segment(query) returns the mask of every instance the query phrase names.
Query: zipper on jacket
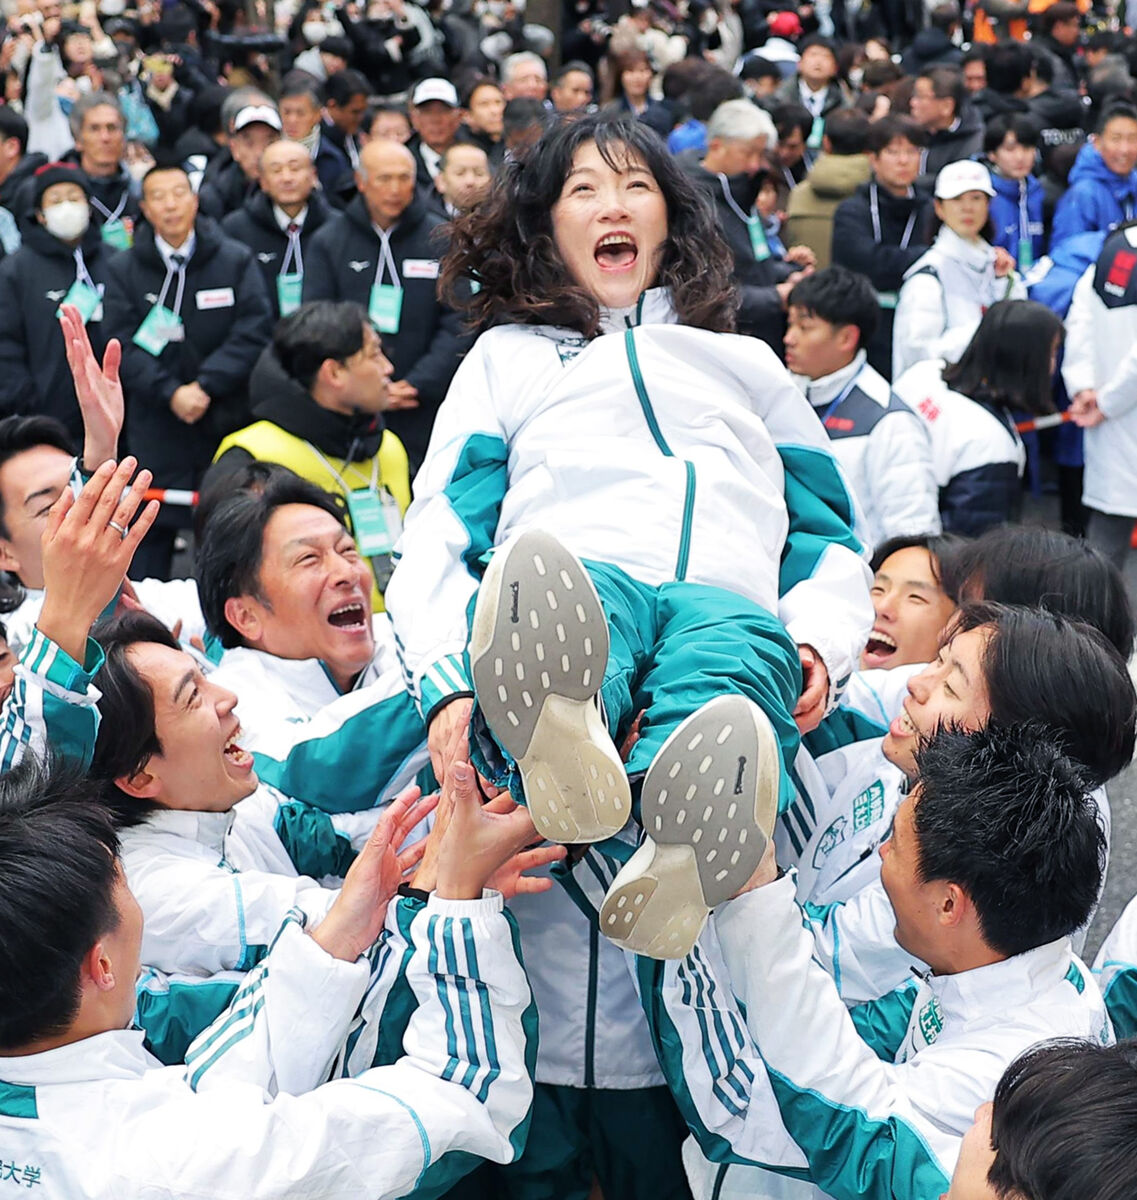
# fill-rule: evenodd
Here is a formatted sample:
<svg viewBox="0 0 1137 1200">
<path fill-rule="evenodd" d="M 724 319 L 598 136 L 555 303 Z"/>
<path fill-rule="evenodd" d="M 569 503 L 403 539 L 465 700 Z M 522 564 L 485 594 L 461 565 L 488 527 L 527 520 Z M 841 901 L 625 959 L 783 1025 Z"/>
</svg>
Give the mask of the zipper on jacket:
<svg viewBox="0 0 1137 1200">
<path fill-rule="evenodd" d="M 634 386 L 642 411 L 656 445 L 664 456 L 673 458 L 677 457 L 668 444 L 659 426 L 646 389 L 639 363 L 632 329 L 625 331 L 625 347 Z M 693 463 L 683 459 L 686 472 L 686 482 L 680 541 L 675 570 L 676 581 L 685 580 L 689 559 L 696 481 Z"/>
<path fill-rule="evenodd" d="M 587 987 L 585 1040 L 584 1087 L 595 1088 L 595 1055 L 596 1009 L 598 986 L 599 927 L 597 921 L 592 921 L 590 925 L 589 944 L 589 965 Z"/>
</svg>

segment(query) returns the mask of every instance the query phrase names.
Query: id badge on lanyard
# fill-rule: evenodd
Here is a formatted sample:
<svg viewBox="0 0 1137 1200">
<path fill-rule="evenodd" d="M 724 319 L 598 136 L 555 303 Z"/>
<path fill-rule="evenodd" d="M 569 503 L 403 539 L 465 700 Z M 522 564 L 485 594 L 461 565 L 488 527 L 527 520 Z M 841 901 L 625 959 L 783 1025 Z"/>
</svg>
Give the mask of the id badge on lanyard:
<svg viewBox="0 0 1137 1200">
<path fill-rule="evenodd" d="M 276 276 L 276 284 L 279 309 L 281 317 L 289 316 L 300 308 L 302 303 L 303 273 L 281 273 Z"/>
<path fill-rule="evenodd" d="M 61 305 L 74 305 L 78 310 L 84 326 L 96 314 L 101 306 L 102 299 L 98 291 L 82 281 L 77 279 L 71 286 Z M 56 309 L 56 315 L 58 319 L 60 310 Z"/>
<path fill-rule="evenodd" d="M 376 283 L 371 288 L 368 311 L 370 321 L 380 333 L 395 334 L 399 332 L 403 299 L 403 287 L 388 284 Z"/>
<path fill-rule="evenodd" d="M 133 244 L 132 230 L 127 222 L 118 218 L 110 218 L 103 224 L 100 233 L 103 242 L 113 248 L 120 250 L 130 249 Z"/>
<path fill-rule="evenodd" d="M 385 489 L 362 488 L 349 491 L 346 497 L 354 534 L 360 553 L 369 559 L 380 593 L 384 590 L 394 568 L 392 553 L 402 532 L 402 519 L 397 500 Z"/>
<path fill-rule="evenodd" d="M 752 250 L 756 261 L 761 262 L 771 258 L 771 253 L 765 233 L 761 217 L 753 215 L 747 219 L 748 231 Z"/>
<path fill-rule="evenodd" d="M 1033 264 L 1032 240 L 1030 236 L 1019 237 L 1018 244 L 1018 249 L 1017 264 L 1020 270 L 1025 270 L 1030 268 Z"/>
<path fill-rule="evenodd" d="M 185 331 L 183 323 L 179 315 L 161 304 L 155 304 L 133 335 L 132 342 L 154 357 L 160 356 L 170 342 L 181 342 L 185 340 Z"/>
</svg>

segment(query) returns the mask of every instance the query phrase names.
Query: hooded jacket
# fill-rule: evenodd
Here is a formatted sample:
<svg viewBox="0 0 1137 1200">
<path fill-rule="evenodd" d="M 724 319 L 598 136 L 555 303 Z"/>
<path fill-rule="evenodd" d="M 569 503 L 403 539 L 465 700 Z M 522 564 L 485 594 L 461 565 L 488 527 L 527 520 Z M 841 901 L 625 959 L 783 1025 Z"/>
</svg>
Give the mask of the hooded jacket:
<svg viewBox="0 0 1137 1200">
<path fill-rule="evenodd" d="M 436 232 L 445 220 L 429 212 L 421 196 L 416 195 L 390 232 L 390 246 L 403 296 L 398 333 L 382 333 L 384 352 L 393 365 L 395 380 L 406 380 L 418 389 L 418 408 L 388 414 L 387 424 L 402 440 L 414 465 L 422 461 L 437 411 L 469 340 L 461 332 L 458 314 L 441 302 L 436 293 L 440 259 L 446 248 L 445 237 Z M 381 244 L 362 197 L 355 198 L 338 218 L 326 224 L 312 240 L 305 262 L 303 299 L 353 300 L 368 310 L 372 286 L 378 282 L 392 283 L 386 275 L 380 280 Z"/>
<path fill-rule="evenodd" d="M 235 160 L 231 160 L 211 178 L 207 177 L 199 190 L 199 207 L 202 214 L 219 222 L 227 215 L 238 210 L 249 200 L 260 194 L 259 184 L 248 179 L 241 167 Z"/>
<path fill-rule="evenodd" d="M 225 217 L 220 226 L 224 234 L 248 247 L 253 253 L 261 272 L 275 322 L 281 315 L 277 280 L 285 265 L 289 241 L 288 236 L 277 222 L 272 201 L 266 193 L 258 190 L 242 207 Z M 307 202 L 307 210 L 300 233 L 301 262 L 288 261 L 288 273 L 302 273 L 303 257 L 316 233 L 333 215 L 331 208 L 321 192 L 314 189 Z"/>
<path fill-rule="evenodd" d="M 1044 190 L 1039 180 L 1031 174 L 1022 180 L 1008 179 L 991 170 L 990 175 L 996 194 L 990 201 L 989 212 L 994 231 L 991 244 L 1006 248 L 1015 259 L 1020 271 L 1025 271 L 1042 257 L 1044 249 L 1043 203 Z"/>
<path fill-rule="evenodd" d="M 104 224 L 113 219 L 122 220 L 131 231 L 141 215 L 139 188 L 125 166 L 120 163 L 114 173 L 105 177 L 86 172 L 90 188 L 90 203 L 92 224 L 101 230 Z M 78 151 L 72 151 L 61 160 L 81 167 L 81 157 Z"/>
<path fill-rule="evenodd" d="M 971 104 L 965 104 L 951 127 L 930 134 L 928 144 L 921 152 L 921 175 L 931 182 L 943 167 L 949 163 L 973 158 L 982 151 L 984 128 L 980 114 Z"/>
<path fill-rule="evenodd" d="M 74 250 L 51 234 L 27 212 L 21 248 L 0 263 L 0 410 L 4 415 L 33 413 L 55 417 L 65 424 L 77 442 L 82 438 L 82 423 L 56 311 L 78 276 Z M 103 244 L 93 220 L 79 245 L 87 273 L 100 291 L 106 286 L 113 250 Z M 95 354 L 101 360 L 108 336 L 101 303 L 86 323 Z"/>
<path fill-rule="evenodd" d="M 871 172 L 866 154 L 842 155 L 822 153 L 815 162 L 806 179 L 790 193 L 786 219 L 782 228 L 782 240 L 785 245 L 805 244 L 817 257 L 816 270 L 830 265 L 833 236 L 833 222 L 838 205 L 854 193 L 858 187 L 869 182 Z"/>
<path fill-rule="evenodd" d="M 894 315 L 898 296 L 906 271 L 929 249 L 928 230 L 932 209 L 931 198 L 921 190 L 911 189 L 909 195 L 897 196 L 871 181 L 858 188 L 854 194 L 838 205 L 833 220 L 832 261 L 866 275 L 877 291 L 881 303 L 880 320 L 868 350 L 870 364 L 886 378 L 891 378 Z"/>
<path fill-rule="evenodd" d="M 933 66 L 958 64 L 962 58 L 962 51 L 941 28 L 928 27 L 917 32 L 901 58 L 901 68 L 906 75 L 915 76 L 927 68 Z"/>
<path fill-rule="evenodd" d="M 1137 169 L 1122 177 L 1107 167 L 1098 149 L 1089 143 L 1080 150 L 1069 176 L 1068 188 L 1056 208 L 1052 233 L 1052 244 L 1056 246 L 1071 235 L 1092 230 L 1107 230 L 1137 214 Z"/>
<path fill-rule="evenodd" d="M 251 250 L 224 236 L 213 221 L 200 216 L 195 224 L 196 244 L 185 268 L 185 285 L 180 314 L 186 331 L 183 342 L 170 341 L 156 358 L 131 340 L 162 292 L 167 272 L 149 225 L 140 226 L 132 249 L 116 256 L 107 279 L 107 335 L 118 337 L 123 346 L 122 379 L 127 401 L 127 431 L 134 454 L 154 473 L 155 487 L 196 488 L 221 436 L 247 421 L 247 380 L 258 355 L 271 336 L 272 318 L 263 282 Z M 170 409 L 171 396 L 180 385 L 197 380 L 212 399 L 206 414 L 194 424 L 183 423 Z"/>
<path fill-rule="evenodd" d="M 728 178 L 706 170 L 693 154 L 680 158 L 680 164 L 713 204 L 720 228 L 734 256 L 734 277 L 741 295 L 738 323 L 739 332 L 761 338 L 780 356 L 783 352 L 783 337 L 785 326 L 784 307 L 775 286 L 789 277 L 795 268 L 773 256 L 761 261 L 756 260 L 745 215 L 751 212 L 757 189 L 757 179 Z"/>
</svg>

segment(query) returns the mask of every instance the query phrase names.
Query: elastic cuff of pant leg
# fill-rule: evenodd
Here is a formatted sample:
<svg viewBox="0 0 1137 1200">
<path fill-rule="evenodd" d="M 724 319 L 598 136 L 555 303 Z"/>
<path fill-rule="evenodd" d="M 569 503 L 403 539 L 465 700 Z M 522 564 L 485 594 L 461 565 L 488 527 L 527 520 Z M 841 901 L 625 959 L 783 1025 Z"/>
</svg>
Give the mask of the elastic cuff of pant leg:
<svg viewBox="0 0 1137 1200">
<path fill-rule="evenodd" d="M 480 775 L 495 787 L 506 788 L 521 802 L 520 785 L 514 765 L 507 752 L 498 745 L 489 729 L 481 710 L 475 702 L 470 725 L 469 750 L 471 762 Z"/>
</svg>

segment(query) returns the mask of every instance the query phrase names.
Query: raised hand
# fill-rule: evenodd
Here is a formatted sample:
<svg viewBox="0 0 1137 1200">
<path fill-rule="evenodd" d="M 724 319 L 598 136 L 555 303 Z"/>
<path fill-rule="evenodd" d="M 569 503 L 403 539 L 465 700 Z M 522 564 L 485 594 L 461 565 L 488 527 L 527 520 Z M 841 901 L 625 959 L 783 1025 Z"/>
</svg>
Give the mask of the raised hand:
<svg viewBox="0 0 1137 1200">
<path fill-rule="evenodd" d="M 64 338 L 65 350 L 84 424 L 84 441 L 83 460 L 88 468 L 117 457 L 117 447 L 124 420 L 124 399 L 119 374 L 122 355 L 120 343 L 114 338 L 108 343 L 101 367 L 93 351 L 87 332 L 77 308 L 72 305 L 63 305 L 60 311 L 60 322 Z"/>
<path fill-rule="evenodd" d="M 311 935 L 330 955 L 351 962 L 366 953 L 379 937 L 384 925 L 388 905 L 403 880 L 404 874 L 422 852 L 418 843 L 400 855 L 398 849 L 414 827 L 433 811 L 439 797 L 434 795 L 423 798 L 418 787 L 410 787 L 391 802 L 345 877 L 339 896 L 324 919 Z"/>
<path fill-rule="evenodd" d="M 127 572 L 135 551 L 157 516 L 160 507 L 155 500 L 145 506 L 132 527 L 130 523 L 141 506 L 152 478 L 150 471 L 140 471 L 131 485 L 137 462 L 130 455 L 119 464 L 108 461 L 101 464 L 76 498 L 68 487 L 51 508 L 42 538 L 45 597 L 37 627 L 82 664 L 88 631 L 105 608 L 112 602 Z"/>
</svg>

